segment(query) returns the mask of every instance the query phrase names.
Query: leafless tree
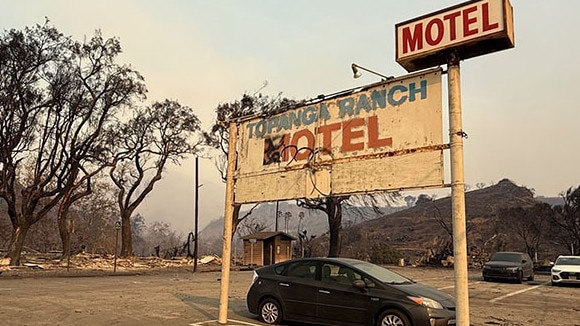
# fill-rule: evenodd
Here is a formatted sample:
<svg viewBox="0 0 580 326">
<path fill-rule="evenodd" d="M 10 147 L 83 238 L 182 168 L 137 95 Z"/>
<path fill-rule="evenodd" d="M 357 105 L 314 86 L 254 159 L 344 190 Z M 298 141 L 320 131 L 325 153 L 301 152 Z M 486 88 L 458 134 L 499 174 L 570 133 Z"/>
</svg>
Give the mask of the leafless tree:
<svg viewBox="0 0 580 326">
<path fill-rule="evenodd" d="M 500 221 L 502 221 L 503 233 L 512 233 L 523 242 L 530 257 L 535 258 L 540 248 L 546 241 L 546 233 L 553 218 L 554 212 L 550 205 L 545 203 L 539 203 L 531 207 L 514 207 L 501 210 L 498 215 Z"/>
<path fill-rule="evenodd" d="M 115 60 L 121 50 L 119 41 L 115 39 L 103 39 L 98 30 L 88 43 L 82 44 L 65 36 L 47 23 L 20 31 L 12 30 L 0 36 L 0 144 L 0 197 L 4 199 L 12 225 L 11 243 L 7 254 L 11 265 L 19 265 L 20 253 L 30 227 L 42 219 L 66 197 L 74 200 L 74 189 L 83 168 L 98 154 L 94 145 L 99 143 L 100 135 L 115 113 L 131 103 L 133 99 L 144 96 L 145 88 L 140 75 L 129 67 L 116 64 Z M 33 167 L 28 171 L 24 171 L 27 166 Z M 65 204 L 62 209 L 69 209 Z"/>
<path fill-rule="evenodd" d="M 486 184 L 482 182 L 478 182 L 477 184 L 476 182 L 476 189 L 482 189 L 486 187 L 487 186 Z"/>
<path fill-rule="evenodd" d="M 88 253 L 109 254 L 115 253 L 115 231 L 114 224 L 118 219 L 118 212 L 116 204 L 114 188 L 103 176 L 92 182 L 92 193 L 75 202 L 71 208 L 73 215 L 71 219 L 74 223 L 74 236 L 71 240 L 71 252 L 77 252 L 83 246 Z M 73 246 L 77 250 L 72 250 Z"/>
<path fill-rule="evenodd" d="M 555 234 L 559 234 L 559 241 L 567 247 L 572 255 L 580 253 L 580 186 L 574 188 L 570 188 L 565 192 L 561 194 L 565 204 L 554 207 L 556 213 L 553 217 L 553 222 L 557 227 L 558 232 Z"/>
<path fill-rule="evenodd" d="M 285 108 L 295 105 L 295 101 L 282 97 L 280 93 L 275 97 L 270 97 L 259 94 L 244 94 L 241 99 L 230 103 L 221 104 L 215 109 L 216 115 L 215 121 L 209 132 L 204 132 L 205 143 L 211 148 L 217 150 L 215 164 L 222 177 L 222 181 L 226 183 L 226 177 L 227 159 L 229 151 L 229 137 L 230 133 L 229 126 L 229 122 L 237 118 L 251 115 L 259 113 L 264 114 L 271 114 Z M 235 233 L 237 226 L 250 214 L 240 215 L 241 204 L 235 204 L 233 211 L 233 216 L 232 235 Z M 254 205 L 252 209 L 258 206 Z"/>
<path fill-rule="evenodd" d="M 143 254 L 153 251 L 154 248 L 158 248 L 159 252 L 158 251 L 159 256 L 167 259 L 175 257 L 179 252 L 181 245 L 181 236 L 171 229 L 171 225 L 168 223 L 155 221 L 148 225 L 147 225 L 144 236 L 144 250 Z"/>
<path fill-rule="evenodd" d="M 237 232 L 240 237 L 263 231 L 269 228 L 269 225 L 265 223 L 260 221 L 255 217 L 250 217 L 248 214 L 248 217 L 243 220 L 238 226 Z"/>
<path fill-rule="evenodd" d="M 381 208 L 392 204 L 401 197 L 400 192 L 382 192 L 371 194 L 363 194 L 348 196 L 332 196 L 316 199 L 301 199 L 297 200 L 297 206 L 317 210 L 324 212 L 327 216 L 329 228 L 329 236 L 328 257 L 337 257 L 341 254 L 343 208 L 347 207 L 361 218 L 367 218 L 363 212 L 362 208 L 371 208 L 376 216 L 382 215 Z"/>
<path fill-rule="evenodd" d="M 297 200 L 297 206 L 322 211 L 327 215 L 329 226 L 329 248 L 328 257 L 339 257 L 341 250 L 341 246 L 342 214 L 343 209 L 342 207 L 342 203 L 349 198 L 346 196 L 338 196 L 330 197 L 331 196 L 320 199 L 303 199 Z"/>
<path fill-rule="evenodd" d="M 155 183 L 162 179 L 163 172 L 168 164 L 179 164 L 186 155 L 197 154 L 201 138 L 198 134 L 200 130 L 200 121 L 190 108 L 183 106 L 176 101 L 166 100 L 162 102 L 157 102 L 150 106 L 143 109 L 137 109 L 132 117 L 125 123 L 119 125 L 117 139 L 120 139 L 117 154 L 118 163 L 110 171 L 110 177 L 118 189 L 117 200 L 122 223 L 121 232 L 122 236 L 121 257 L 127 257 L 133 254 L 131 231 L 131 217 L 134 211 L 153 190 Z"/>
</svg>

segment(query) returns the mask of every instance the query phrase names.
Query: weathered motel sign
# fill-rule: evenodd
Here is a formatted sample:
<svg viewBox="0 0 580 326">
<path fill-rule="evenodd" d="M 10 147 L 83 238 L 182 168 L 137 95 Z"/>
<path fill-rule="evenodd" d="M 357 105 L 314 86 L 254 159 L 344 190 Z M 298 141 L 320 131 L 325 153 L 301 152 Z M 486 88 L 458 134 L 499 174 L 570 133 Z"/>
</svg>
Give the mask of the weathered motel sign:
<svg viewBox="0 0 580 326">
<path fill-rule="evenodd" d="M 245 203 L 303 198 L 312 198 L 369 192 L 443 186 L 442 115 L 441 69 L 426 71 L 367 86 L 351 93 L 318 102 L 268 117 L 254 118 L 240 122 L 238 144 L 238 161 L 235 186 L 235 203 Z"/>
<path fill-rule="evenodd" d="M 447 63 L 449 53 L 454 52 L 461 60 L 514 47 L 514 37 L 512 8 L 507 0 L 480 0 L 468 2 L 397 24 L 396 25 L 396 61 L 408 71 L 414 71 Z"/>
</svg>

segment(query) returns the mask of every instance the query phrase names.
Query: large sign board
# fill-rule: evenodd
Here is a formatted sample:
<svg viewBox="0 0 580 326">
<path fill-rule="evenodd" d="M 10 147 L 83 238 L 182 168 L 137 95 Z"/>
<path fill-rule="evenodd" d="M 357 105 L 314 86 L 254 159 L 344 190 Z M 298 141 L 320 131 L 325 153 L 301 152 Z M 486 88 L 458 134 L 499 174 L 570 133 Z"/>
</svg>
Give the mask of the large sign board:
<svg viewBox="0 0 580 326">
<path fill-rule="evenodd" d="M 497 51 L 514 47 L 513 15 L 511 6 L 508 0 L 479 0 L 467 2 L 410 20 L 396 24 L 396 61 L 404 67 L 409 72 L 444 64 L 446 64 L 450 53 L 454 52 L 461 60 Z"/>
<path fill-rule="evenodd" d="M 442 117 L 441 68 L 422 72 L 367 86 L 272 116 L 247 119 L 240 121 L 238 143 L 238 155 L 235 191 L 235 203 L 244 203 L 305 198 L 311 198 L 369 192 L 443 186 Z"/>
</svg>

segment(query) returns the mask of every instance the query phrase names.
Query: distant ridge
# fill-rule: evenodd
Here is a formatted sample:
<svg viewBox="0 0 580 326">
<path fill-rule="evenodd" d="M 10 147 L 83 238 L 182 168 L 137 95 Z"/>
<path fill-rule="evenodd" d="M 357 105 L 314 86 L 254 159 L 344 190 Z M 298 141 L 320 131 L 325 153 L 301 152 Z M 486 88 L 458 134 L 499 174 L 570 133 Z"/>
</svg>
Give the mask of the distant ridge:
<svg viewBox="0 0 580 326">
<path fill-rule="evenodd" d="M 415 204 L 410 207 L 382 207 L 383 215 L 377 216 L 371 208 L 359 209 L 355 212 L 346 208 L 343 220 L 343 235 L 341 256 L 358 258 L 367 247 L 377 244 L 386 244 L 394 247 L 411 256 L 420 256 L 451 239 L 437 220 L 438 217 L 443 218 L 451 225 L 451 197 L 445 197 L 441 199 L 409 201 Z M 535 198 L 533 192 L 524 186 L 519 186 L 508 179 L 503 179 L 494 185 L 466 192 L 465 196 L 466 208 L 466 221 L 471 228 L 468 238 L 468 245 L 479 246 L 494 235 L 493 222 L 500 210 L 509 207 L 529 207 L 543 201 L 552 205 L 561 203 L 561 199 L 545 197 Z M 309 235 L 316 235 L 316 250 L 312 253 L 317 256 L 326 256 L 328 242 L 325 234 L 328 230 L 328 223 L 325 215 L 319 211 L 307 210 L 298 207 L 292 202 L 279 202 L 279 211 L 293 213 L 288 223 L 288 233 L 297 237 L 299 212 L 303 212 L 305 216 L 301 222 L 301 230 L 307 229 Z M 218 219 L 211 222 L 200 234 L 200 247 L 212 248 L 214 253 L 220 253 L 223 234 L 223 219 Z M 253 218 L 269 225 L 268 231 L 274 231 L 275 203 L 263 203 L 252 214 Z M 279 231 L 285 231 L 285 223 L 282 217 L 279 221 Z"/>
<path fill-rule="evenodd" d="M 446 222 L 451 230 L 451 197 L 446 197 L 435 200 L 420 200 L 412 207 L 395 212 L 381 217 L 356 224 L 343 233 L 341 256 L 360 258 L 371 245 L 384 244 L 394 247 L 402 252 L 411 260 L 434 252 L 444 244 L 451 241 L 451 237 L 439 223 L 438 219 Z M 501 209 L 512 207 L 530 207 L 540 202 L 528 188 L 517 185 L 508 179 L 504 179 L 496 184 L 485 188 L 470 191 L 465 193 L 466 211 L 466 222 L 471 230 L 468 234 L 468 246 L 480 247 L 487 241 L 496 234 L 494 220 Z M 513 237 L 494 237 L 499 242 L 489 241 L 486 246 L 500 245 L 515 250 L 524 250 L 525 248 L 518 247 L 519 243 L 513 241 Z M 328 241 L 321 240 L 316 247 L 320 249 L 315 255 L 324 255 Z"/>
</svg>

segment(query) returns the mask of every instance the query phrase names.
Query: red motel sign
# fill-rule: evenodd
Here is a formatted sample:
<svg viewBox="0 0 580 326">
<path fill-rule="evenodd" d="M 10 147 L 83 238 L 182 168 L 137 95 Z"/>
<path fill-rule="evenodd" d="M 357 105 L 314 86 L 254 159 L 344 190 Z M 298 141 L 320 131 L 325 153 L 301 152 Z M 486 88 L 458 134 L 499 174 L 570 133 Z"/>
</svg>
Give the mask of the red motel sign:
<svg viewBox="0 0 580 326">
<path fill-rule="evenodd" d="M 478 0 L 467 2 L 404 22 L 396 24 L 396 61 L 409 72 L 447 63 L 449 53 L 455 52 L 461 60 L 514 47 L 512 8 L 508 0 Z"/>
</svg>

